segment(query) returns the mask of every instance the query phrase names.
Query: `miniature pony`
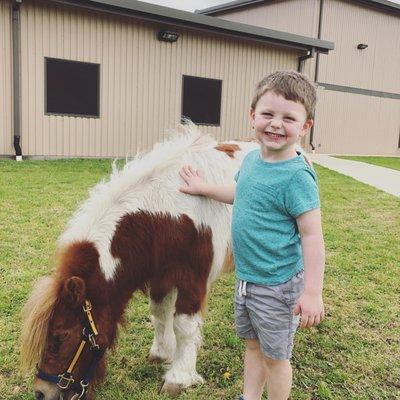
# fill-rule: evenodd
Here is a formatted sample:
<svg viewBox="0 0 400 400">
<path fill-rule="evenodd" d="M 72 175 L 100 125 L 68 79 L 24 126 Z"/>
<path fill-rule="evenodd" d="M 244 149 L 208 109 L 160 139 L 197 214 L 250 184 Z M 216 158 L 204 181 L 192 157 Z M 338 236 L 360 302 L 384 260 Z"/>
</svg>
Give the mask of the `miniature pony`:
<svg viewBox="0 0 400 400">
<path fill-rule="evenodd" d="M 26 368 L 39 367 L 34 385 L 36 400 L 93 399 L 95 385 L 103 379 L 106 367 L 105 354 L 114 344 L 122 317 L 129 301 L 136 290 L 148 291 L 155 334 L 149 357 L 150 361 L 168 361 L 170 365 L 164 377 L 163 391 L 175 396 L 184 388 L 203 382 L 203 378 L 196 371 L 197 352 L 201 341 L 202 309 L 211 284 L 219 275 L 230 254 L 230 230 L 231 206 L 198 196 L 189 196 L 179 192 L 179 188 L 183 183 L 178 173 L 182 166 L 188 164 L 202 170 L 207 181 L 222 185 L 230 184 L 246 153 L 258 147 L 257 143 L 249 141 L 232 141 L 220 145 L 210 136 L 201 134 L 192 123 L 184 127 L 184 134 L 175 134 L 170 140 L 157 144 L 153 150 L 129 162 L 119 171 L 115 166 L 108 181 L 100 183 L 91 190 L 89 197 L 76 212 L 58 241 L 59 261 L 54 274 L 41 280 L 33 291 L 24 309 L 24 324 L 22 338 L 22 358 Z"/>
</svg>

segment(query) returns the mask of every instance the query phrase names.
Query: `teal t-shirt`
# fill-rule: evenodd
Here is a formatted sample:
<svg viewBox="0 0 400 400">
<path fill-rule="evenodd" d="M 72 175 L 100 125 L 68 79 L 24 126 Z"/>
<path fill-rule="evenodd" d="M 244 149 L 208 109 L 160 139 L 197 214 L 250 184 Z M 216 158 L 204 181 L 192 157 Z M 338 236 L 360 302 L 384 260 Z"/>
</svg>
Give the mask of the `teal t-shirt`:
<svg viewBox="0 0 400 400">
<path fill-rule="evenodd" d="M 283 162 L 269 163 L 262 160 L 259 149 L 251 152 L 245 157 L 240 170 L 235 177 L 237 184 L 233 208 L 232 225 L 233 250 L 237 277 L 242 280 L 262 285 L 277 285 L 287 281 L 303 268 L 302 252 L 296 218 L 305 212 L 321 207 L 319 197 L 316 174 L 312 168 L 307 165 L 302 154 Z"/>
</svg>

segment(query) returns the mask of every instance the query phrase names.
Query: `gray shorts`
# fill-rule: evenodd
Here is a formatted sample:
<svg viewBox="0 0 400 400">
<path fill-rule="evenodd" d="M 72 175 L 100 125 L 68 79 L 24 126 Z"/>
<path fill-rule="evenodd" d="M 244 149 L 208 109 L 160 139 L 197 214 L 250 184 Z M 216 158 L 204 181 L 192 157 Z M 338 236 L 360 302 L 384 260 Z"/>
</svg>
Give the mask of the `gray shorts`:
<svg viewBox="0 0 400 400">
<path fill-rule="evenodd" d="M 288 281 L 282 284 L 274 286 L 263 286 L 254 284 L 249 282 L 237 281 L 235 293 L 235 323 L 238 336 L 245 339 L 255 339 L 259 340 L 261 349 L 264 355 L 273 359 L 282 360 L 287 360 L 291 358 L 294 335 L 299 323 L 299 316 L 293 316 L 293 311 L 297 301 L 304 289 L 304 271 L 302 270 Z"/>
</svg>

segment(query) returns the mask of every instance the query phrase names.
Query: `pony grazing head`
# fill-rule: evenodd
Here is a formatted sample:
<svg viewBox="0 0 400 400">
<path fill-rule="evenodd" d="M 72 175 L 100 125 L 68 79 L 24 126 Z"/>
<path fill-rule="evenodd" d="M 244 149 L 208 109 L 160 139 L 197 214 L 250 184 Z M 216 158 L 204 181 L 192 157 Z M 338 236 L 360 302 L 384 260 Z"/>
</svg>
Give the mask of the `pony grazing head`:
<svg viewBox="0 0 400 400">
<path fill-rule="evenodd" d="M 64 279 L 50 278 L 45 278 L 38 283 L 24 308 L 24 325 L 22 335 L 22 362 L 25 370 L 32 369 L 36 366 L 38 370 L 34 384 L 35 398 L 39 400 L 86 399 L 92 379 L 98 380 L 104 376 L 104 363 L 103 356 L 108 344 L 107 336 L 99 331 L 91 308 L 91 304 L 86 297 L 86 285 L 83 279 L 77 276 L 73 276 Z"/>
</svg>

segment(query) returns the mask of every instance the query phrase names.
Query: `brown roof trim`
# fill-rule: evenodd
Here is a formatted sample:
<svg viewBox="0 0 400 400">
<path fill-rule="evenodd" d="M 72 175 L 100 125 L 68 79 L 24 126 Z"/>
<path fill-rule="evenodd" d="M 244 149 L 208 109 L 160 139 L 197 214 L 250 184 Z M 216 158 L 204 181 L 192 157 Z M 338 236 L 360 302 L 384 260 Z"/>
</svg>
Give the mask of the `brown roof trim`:
<svg viewBox="0 0 400 400">
<path fill-rule="evenodd" d="M 297 49 L 309 51 L 314 49 L 317 52 L 327 53 L 334 48 L 334 44 L 328 41 L 260 27 L 228 21 L 223 19 L 202 15 L 134 0 L 45 0 L 51 3 L 67 5 L 95 11 L 130 16 L 153 22 L 159 23 L 162 26 L 168 25 L 176 27 L 183 27 L 220 34 L 226 36 L 245 39 L 256 42 L 262 42 Z"/>
<path fill-rule="evenodd" d="M 227 11 L 243 7 L 256 5 L 260 3 L 271 2 L 272 0 L 237 0 L 225 3 L 215 6 L 203 9 L 194 10 L 198 14 L 208 15 L 212 15 L 216 13 Z M 387 0 L 353 0 L 353 1 L 361 3 L 387 11 L 391 11 L 400 12 L 400 4 L 395 3 Z"/>
</svg>

